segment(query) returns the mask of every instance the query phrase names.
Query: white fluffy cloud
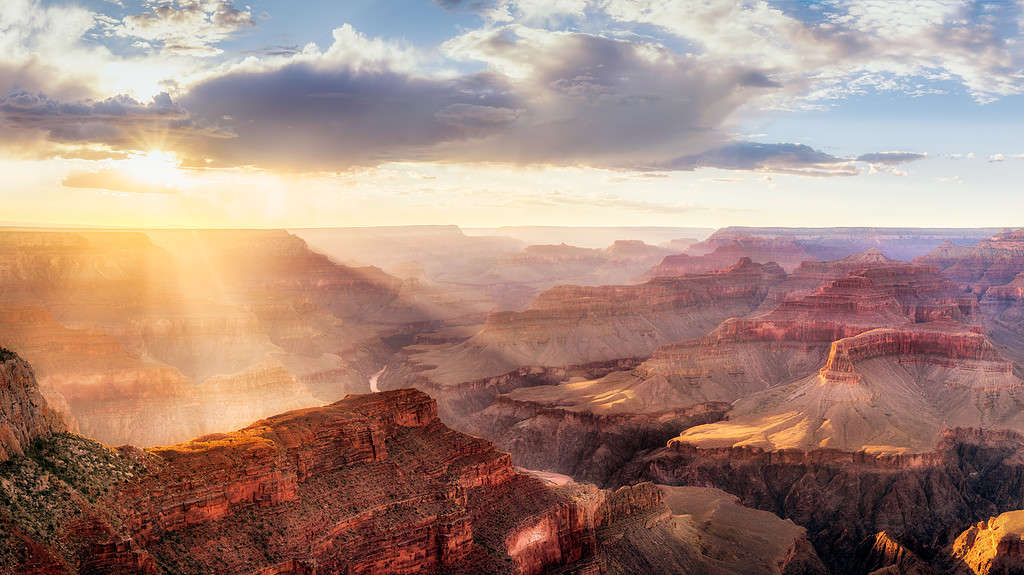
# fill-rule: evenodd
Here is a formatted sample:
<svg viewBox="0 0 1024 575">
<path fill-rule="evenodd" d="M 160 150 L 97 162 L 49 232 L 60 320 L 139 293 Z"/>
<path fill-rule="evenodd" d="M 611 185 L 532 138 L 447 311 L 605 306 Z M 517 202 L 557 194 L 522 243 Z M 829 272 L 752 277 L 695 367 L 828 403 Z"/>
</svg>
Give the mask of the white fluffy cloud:
<svg viewBox="0 0 1024 575">
<path fill-rule="evenodd" d="M 218 55 L 222 52 L 216 45 L 238 31 L 256 24 L 249 7 L 239 9 L 227 0 L 149 0 L 146 4 L 147 12 L 127 15 L 119 22 L 111 22 L 110 29 L 118 35 L 137 39 L 147 44 L 154 44 L 165 52 L 204 56 Z"/>
<path fill-rule="evenodd" d="M 617 21 L 650 24 L 695 44 L 697 53 L 706 58 L 751 63 L 774 71 L 778 79 L 797 89 L 796 93 L 812 100 L 840 97 L 866 89 L 912 91 L 923 88 L 908 79 L 951 80 L 961 83 L 979 101 L 989 101 L 997 97 L 1024 92 L 1024 52 L 1015 39 L 1019 29 L 1007 30 L 1007 20 L 1020 15 L 1020 6 L 1015 3 L 980 3 L 962 0 L 916 0 L 905 2 L 878 0 L 835 0 L 803 5 L 809 13 L 798 17 L 779 7 L 797 7 L 797 3 L 774 5 L 762 0 L 691 2 L 687 0 L 607 0 L 603 8 Z"/>
</svg>

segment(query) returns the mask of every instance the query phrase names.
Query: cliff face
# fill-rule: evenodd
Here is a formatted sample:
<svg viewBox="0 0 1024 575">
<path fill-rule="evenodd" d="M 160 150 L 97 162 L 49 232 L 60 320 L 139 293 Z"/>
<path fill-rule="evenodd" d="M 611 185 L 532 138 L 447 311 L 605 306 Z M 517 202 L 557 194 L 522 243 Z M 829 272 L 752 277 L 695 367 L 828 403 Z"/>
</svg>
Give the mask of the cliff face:
<svg viewBox="0 0 1024 575">
<path fill-rule="evenodd" d="M 21 454 L 35 440 L 66 429 L 59 416 L 49 408 L 42 397 L 30 366 L 18 356 L 0 347 L 0 462 Z"/>
<path fill-rule="evenodd" d="M 64 563 L 66 568 L 44 567 L 42 573 L 91 572 L 153 573 L 159 571 L 238 573 L 417 573 L 448 572 L 539 573 L 552 566 L 569 564 L 594 551 L 593 520 L 584 514 L 584 503 L 550 489 L 541 480 L 515 472 L 507 454 L 495 451 L 489 442 L 449 430 L 437 419 L 435 402 L 420 392 L 408 390 L 348 398 L 329 406 L 290 412 L 258 422 L 237 432 L 207 436 L 182 444 L 143 451 L 128 447 L 116 453 L 76 436 L 62 435 L 2 472 L 0 520 L 13 528 L 4 534 L 16 556 L 3 556 L 1 572 L 17 572 L 30 565 Z"/>
<path fill-rule="evenodd" d="M 1013 367 L 982 334 L 956 323 L 935 322 L 874 330 L 834 342 L 827 363 L 817 374 L 740 399 L 733 406 L 729 420 L 686 430 L 678 439 L 706 447 L 749 445 L 769 449 L 832 447 L 838 449 L 880 452 L 917 452 L 929 450 L 949 426 L 1006 428 L 1024 431 L 1024 424 L 1015 399 L 1024 387 L 1024 383 L 1013 373 Z"/>
<path fill-rule="evenodd" d="M 827 571 L 807 539 L 805 530 L 791 522 L 738 504 L 735 497 L 714 488 L 657 486 L 649 483 L 642 483 L 606 493 L 596 511 L 597 547 L 594 557 L 569 572 L 576 573 L 700 573 L 784 575 L 824 575 Z"/>
<path fill-rule="evenodd" d="M 233 433 L 204 436 L 183 444 L 146 450 L 128 447 L 114 451 L 86 439 L 64 433 L 38 437 L 30 455 L 13 458 L 0 472 L 0 573 L 74 574 L 105 573 L 152 575 L 163 572 L 208 573 L 316 574 L 515 573 L 673 572 L 682 568 L 730 573 L 822 573 L 821 564 L 800 527 L 767 514 L 740 507 L 731 496 L 712 490 L 664 488 L 647 483 L 606 491 L 584 483 L 556 486 L 512 468 L 509 455 L 496 451 L 489 442 L 447 429 L 438 419 L 435 402 L 414 389 L 350 397 L 326 407 L 299 410 L 268 418 Z M 755 524 L 755 544 L 736 554 L 742 525 Z"/>
<path fill-rule="evenodd" d="M 482 330 L 467 341 L 448 346 L 419 346 L 411 349 L 410 368 L 439 383 L 450 385 L 501 374 L 525 366 L 563 366 L 647 355 L 659 345 L 704 333 L 725 318 L 746 314 L 758 305 L 770 286 L 783 278 L 784 274 L 778 266 L 754 264 L 748 260 L 742 260 L 724 272 L 671 278 L 658 278 L 639 285 L 590 287 L 582 286 L 558 286 L 540 295 L 529 310 L 521 312 L 499 312 L 490 315 Z"/>
<path fill-rule="evenodd" d="M 1004 513 L 980 522 L 970 527 L 957 537 L 953 544 L 953 556 L 961 562 L 960 573 L 982 575 L 1010 574 L 1024 571 L 1024 511 L 1019 510 Z"/>
<path fill-rule="evenodd" d="M 949 243 L 943 244 L 931 253 L 920 257 L 914 260 L 939 267 L 947 277 L 967 286 L 977 293 L 982 294 L 990 287 L 1007 284 L 1019 273 L 1024 272 L 1024 230 L 1002 232 L 967 248 Z"/>
<path fill-rule="evenodd" d="M 648 480 L 671 485 L 713 486 L 738 496 L 742 504 L 772 512 L 805 527 L 818 552 L 834 574 L 863 573 L 862 567 L 883 568 L 901 560 L 912 564 L 911 555 L 931 560 L 946 552 L 962 530 L 993 515 L 1018 508 L 1024 478 L 1022 437 L 1014 432 L 956 428 L 945 433 L 932 451 L 911 455 L 880 455 L 827 449 L 767 451 L 754 447 L 702 448 L 680 442 L 646 455 L 622 470 L 617 481 Z M 881 532 L 901 549 L 864 551 L 865 542 Z M 938 558 L 936 566 L 946 569 L 945 560 Z"/>
<path fill-rule="evenodd" d="M 930 377 L 977 371 L 979 378 L 1000 374 L 1012 388 L 1011 368 L 973 324 L 977 313 L 973 300 L 965 300 L 955 285 L 925 266 L 892 262 L 867 255 L 857 264 L 861 269 L 845 278 L 830 280 L 810 295 L 786 300 L 770 313 L 727 320 L 706 336 L 659 347 L 649 359 L 629 370 L 616 370 L 600 378 L 542 382 L 510 390 L 465 424 L 469 430 L 493 439 L 524 464 L 601 482 L 633 454 L 656 446 L 670 433 L 728 418 L 750 424 L 745 434 L 728 422 L 694 427 L 703 441 L 712 438 L 710 430 L 730 430 L 718 440 L 742 443 L 765 437 L 791 448 L 803 441 L 825 441 L 845 445 L 864 439 L 871 430 L 891 427 L 888 417 L 877 429 L 855 421 L 846 413 L 863 413 L 856 397 L 870 398 L 872 392 L 844 387 L 820 390 L 817 377 L 843 378 L 841 366 L 881 356 L 899 357 L 898 361 L 948 368 L 947 372 L 925 374 L 916 367 L 901 372 L 904 379 L 928 383 Z M 922 428 L 921 414 L 913 414 L 910 436 L 896 436 L 883 445 L 930 447 L 941 427 L 941 416 Z M 771 402 L 747 401 L 743 398 L 810 377 L 807 393 L 792 401 L 781 394 Z M 753 424 L 744 410 L 747 405 L 770 412 Z M 826 397 L 831 421 L 809 398 Z M 914 322 L 943 317 L 954 318 L 943 322 Z M 794 406 L 807 407 L 809 413 L 793 413 Z M 823 428 L 802 429 L 813 422 Z M 878 260 L 876 267 L 869 267 L 867 260 Z M 978 421 L 965 416 L 964 424 Z M 857 425 L 843 428 L 841 421 Z"/>
</svg>

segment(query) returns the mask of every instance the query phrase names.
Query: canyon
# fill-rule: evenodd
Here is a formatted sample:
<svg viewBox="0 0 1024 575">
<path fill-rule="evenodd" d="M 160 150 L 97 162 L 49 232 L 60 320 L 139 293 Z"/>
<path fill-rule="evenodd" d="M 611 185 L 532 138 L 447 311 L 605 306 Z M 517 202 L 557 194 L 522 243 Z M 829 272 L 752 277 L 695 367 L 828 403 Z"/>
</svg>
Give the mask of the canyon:
<svg viewBox="0 0 1024 575">
<path fill-rule="evenodd" d="M 204 436 L 183 444 L 142 450 L 128 445 L 115 450 L 68 432 L 42 401 L 30 366 L 7 351 L 0 372 L 0 397 L 22 408 L 18 418 L 5 418 L 4 456 L 0 463 L 0 573 L 154 573 L 167 572 L 270 573 L 544 573 L 556 568 L 567 574 L 613 571 L 667 573 L 681 569 L 712 569 L 724 573 L 825 573 L 820 561 L 798 525 L 739 505 L 734 497 L 713 489 L 662 487 L 646 482 L 609 491 L 571 482 L 555 485 L 513 468 L 509 455 L 496 451 L 488 441 L 450 430 L 437 418 L 436 404 L 422 392 L 406 390 L 351 396 L 327 406 L 283 413 L 230 433 Z M 758 543 L 738 555 L 729 552 L 741 526 L 755 518 L 762 530 L 751 534 Z"/>
<path fill-rule="evenodd" d="M 34 378 L 28 365 L 10 353 L 0 409 L 0 516 L 12 552 L 0 560 L 41 572 L 426 573 L 1001 573 L 1018 568 L 1023 467 L 1024 264 L 1016 260 L 1023 232 L 976 230 L 726 228 L 705 238 L 626 237 L 595 245 L 544 244 L 487 230 L 480 236 L 442 227 L 427 229 L 307 230 L 5 231 L 0 236 L 0 342 L 33 364 L 39 382 L 18 390 L 8 382 Z"/>
</svg>

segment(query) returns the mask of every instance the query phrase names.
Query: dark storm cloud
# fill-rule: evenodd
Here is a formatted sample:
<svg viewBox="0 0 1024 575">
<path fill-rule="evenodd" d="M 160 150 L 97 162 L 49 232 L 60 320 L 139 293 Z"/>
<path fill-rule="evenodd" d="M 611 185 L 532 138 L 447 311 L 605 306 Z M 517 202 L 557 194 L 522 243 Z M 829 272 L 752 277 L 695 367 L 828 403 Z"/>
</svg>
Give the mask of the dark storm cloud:
<svg viewBox="0 0 1024 575">
<path fill-rule="evenodd" d="M 744 68 L 711 68 L 658 47 L 581 34 L 551 33 L 504 28 L 461 37 L 446 47 L 454 57 L 491 63 L 487 72 L 451 77 L 419 77 L 378 62 L 361 67 L 331 60 L 299 61 L 277 68 L 235 72 L 210 79 L 194 87 L 181 101 L 193 121 L 235 135 L 231 138 L 209 139 L 199 142 L 191 153 L 224 165 L 252 164 L 287 169 L 332 170 L 393 160 L 470 161 L 576 164 L 616 167 L 641 167 L 722 138 L 715 127 L 740 104 L 773 85 L 763 74 Z"/>
<path fill-rule="evenodd" d="M 382 162 L 423 157 L 427 149 L 440 142 L 484 136 L 515 120 L 514 98 L 507 95 L 497 79 L 485 75 L 443 79 L 424 79 L 389 71 L 357 72 L 346 68 L 325 70 L 303 62 L 268 71 L 235 73 L 217 77 L 194 88 L 182 101 L 194 119 L 215 123 L 234 134 L 234 138 L 205 141 L 197 152 L 222 164 L 250 164 L 299 169 L 336 169 Z"/>
</svg>

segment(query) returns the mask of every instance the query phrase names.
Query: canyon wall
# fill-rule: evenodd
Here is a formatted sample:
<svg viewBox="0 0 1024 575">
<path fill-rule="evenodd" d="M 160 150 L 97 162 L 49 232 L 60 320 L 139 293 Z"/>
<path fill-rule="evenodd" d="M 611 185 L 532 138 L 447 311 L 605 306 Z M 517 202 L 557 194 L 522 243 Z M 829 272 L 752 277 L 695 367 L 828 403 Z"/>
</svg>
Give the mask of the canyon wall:
<svg viewBox="0 0 1024 575">
<path fill-rule="evenodd" d="M 1021 463 L 1024 452 L 1024 438 L 1013 432 L 957 428 L 946 432 L 934 450 L 925 453 L 882 455 L 828 449 L 767 451 L 756 447 L 701 448 L 678 442 L 644 456 L 622 470 L 616 481 L 648 480 L 671 485 L 715 486 L 737 496 L 743 504 L 775 513 L 806 528 L 818 552 L 834 574 L 858 573 L 858 555 L 865 541 L 884 530 L 890 539 L 923 558 L 932 559 L 946 548 L 970 525 L 1020 506 L 1024 485 L 1024 468 Z"/>
<path fill-rule="evenodd" d="M 21 455 L 35 440 L 66 429 L 60 418 L 45 402 L 39 391 L 32 369 L 27 363 L 15 354 L 0 347 L 0 462 L 16 455 Z"/>
</svg>

